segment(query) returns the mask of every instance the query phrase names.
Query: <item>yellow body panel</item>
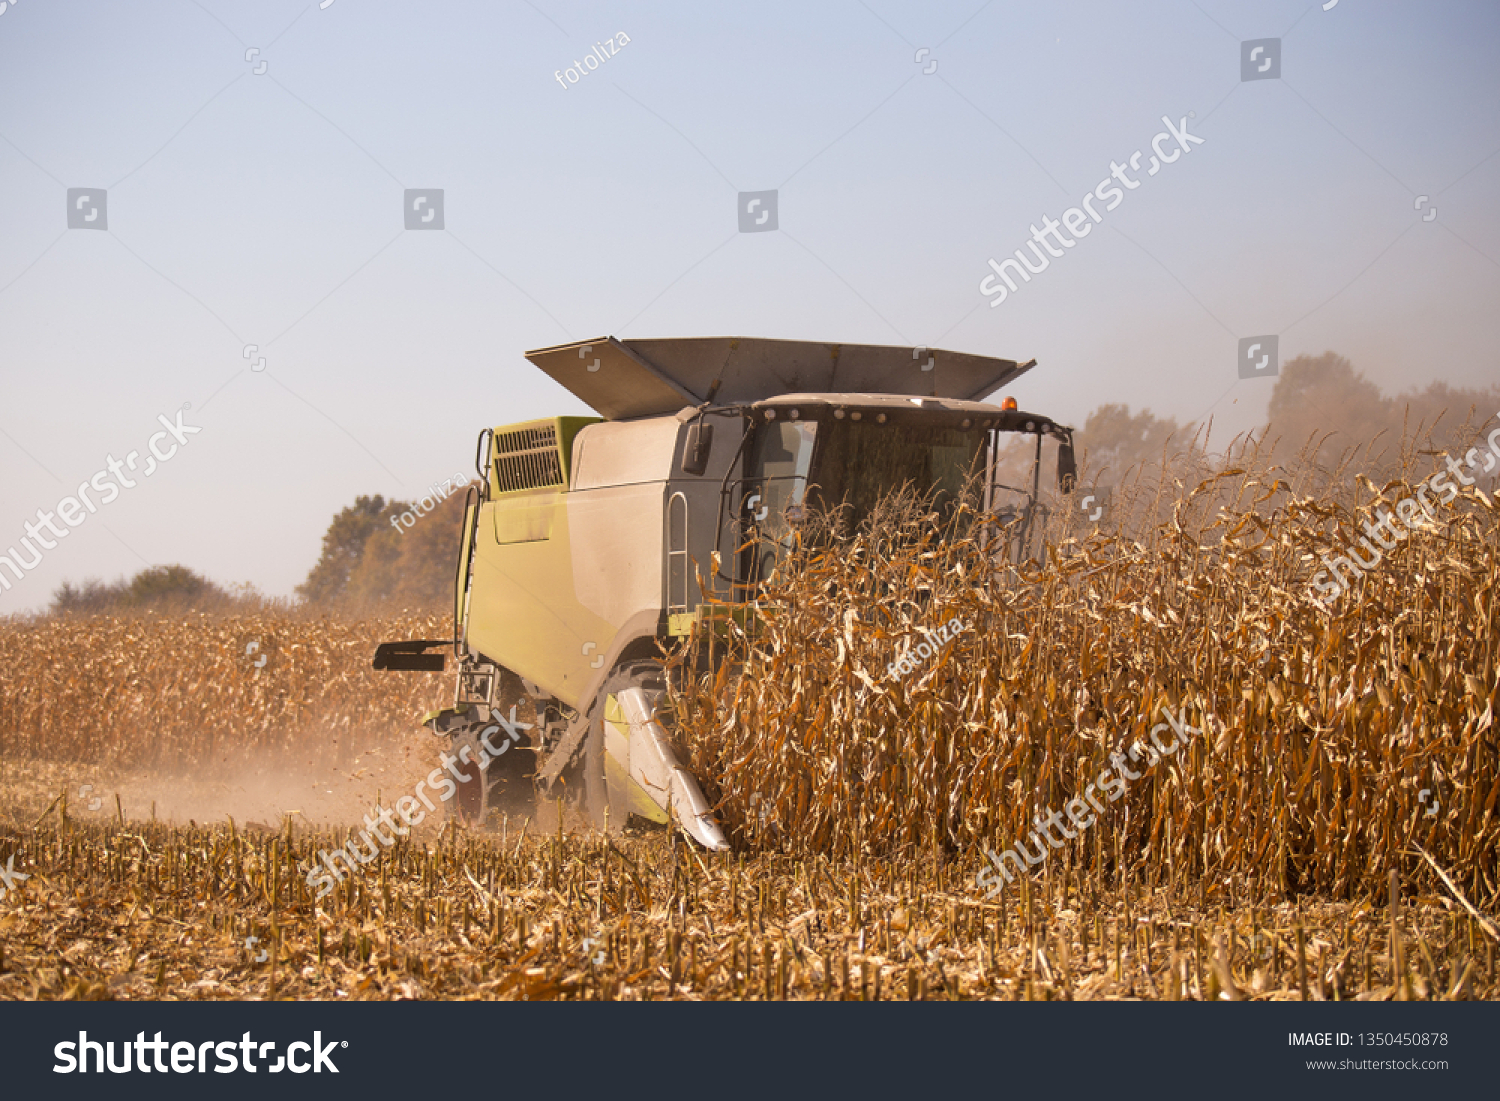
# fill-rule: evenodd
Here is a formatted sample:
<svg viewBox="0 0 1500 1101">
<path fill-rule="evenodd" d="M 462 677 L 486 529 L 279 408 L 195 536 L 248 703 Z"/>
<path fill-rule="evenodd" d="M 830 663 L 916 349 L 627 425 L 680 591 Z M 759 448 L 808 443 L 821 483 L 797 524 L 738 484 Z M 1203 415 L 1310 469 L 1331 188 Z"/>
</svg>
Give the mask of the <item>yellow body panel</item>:
<svg viewBox="0 0 1500 1101">
<path fill-rule="evenodd" d="M 663 604 L 663 513 L 678 429 L 677 421 L 631 425 L 573 423 L 562 417 L 554 433 L 546 421 L 494 429 L 496 439 L 526 446 L 512 458 L 503 478 L 492 462 L 491 494 L 477 518 L 466 613 L 466 643 L 471 648 L 576 709 L 615 660 L 618 649 L 635 639 L 659 635 Z M 622 474 L 622 484 L 600 484 L 587 471 Z M 498 488 L 527 478 L 544 483 L 540 488 Z M 534 441 L 550 439 L 567 455 L 567 462 Z M 577 488 L 544 484 L 556 477 L 572 479 Z"/>
<path fill-rule="evenodd" d="M 486 504 L 481 516 L 474 564 L 467 633 L 469 645 L 574 707 L 589 681 L 603 663 L 617 628 L 579 604 L 574 587 L 566 504 L 563 493 L 552 493 L 550 505 L 504 499 Z M 508 528 L 511 509 L 549 531 L 548 538 L 502 543 L 496 542 L 495 533 Z M 545 520 L 535 519 L 544 510 Z"/>
</svg>

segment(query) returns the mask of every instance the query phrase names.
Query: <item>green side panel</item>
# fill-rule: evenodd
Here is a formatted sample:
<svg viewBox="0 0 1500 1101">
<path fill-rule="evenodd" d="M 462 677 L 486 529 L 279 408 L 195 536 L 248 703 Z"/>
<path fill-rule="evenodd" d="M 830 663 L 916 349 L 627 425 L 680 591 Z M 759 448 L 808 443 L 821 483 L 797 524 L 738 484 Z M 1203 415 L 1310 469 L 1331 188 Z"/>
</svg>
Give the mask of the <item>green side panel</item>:
<svg viewBox="0 0 1500 1101">
<path fill-rule="evenodd" d="M 571 479 L 571 455 L 574 438 L 583 427 L 603 421 L 598 417 L 568 416 L 536 420 L 495 427 L 488 481 L 491 498 L 496 498 L 548 488 L 565 490 Z M 551 436 L 551 443 L 544 454 L 537 451 L 538 437 Z M 540 476 L 548 469 L 558 472 L 558 478 Z M 502 467 L 508 472 L 502 476 Z"/>
<path fill-rule="evenodd" d="M 581 429 L 591 424 L 602 423 L 604 418 L 584 416 L 557 417 L 559 444 L 565 485 L 571 485 L 571 459 L 574 439 Z"/>
</svg>

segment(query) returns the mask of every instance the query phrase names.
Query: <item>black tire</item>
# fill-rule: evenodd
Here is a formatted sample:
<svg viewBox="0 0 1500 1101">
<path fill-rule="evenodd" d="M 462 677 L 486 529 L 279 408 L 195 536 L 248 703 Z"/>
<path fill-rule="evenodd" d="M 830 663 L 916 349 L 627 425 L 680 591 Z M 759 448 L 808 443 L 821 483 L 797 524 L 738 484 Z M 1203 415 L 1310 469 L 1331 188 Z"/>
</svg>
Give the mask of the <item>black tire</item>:
<svg viewBox="0 0 1500 1101">
<path fill-rule="evenodd" d="M 452 737 L 450 746 L 443 752 L 445 756 L 452 755 L 457 757 L 450 768 L 445 768 L 445 774 L 457 784 L 456 791 L 444 804 L 447 820 L 474 828 L 482 823 L 484 816 L 484 775 L 478 764 L 477 739 L 468 729 Z"/>
<path fill-rule="evenodd" d="M 492 827 L 494 815 L 534 814 L 536 755 L 533 743 L 524 737 L 518 744 L 507 738 L 503 725 L 496 723 L 474 724 L 454 736 L 448 752 L 458 756 L 452 770 L 467 780 L 457 782 L 457 790 L 446 804 L 448 817 L 472 828 Z M 484 745 L 485 737 L 500 752 L 497 756 Z"/>
</svg>

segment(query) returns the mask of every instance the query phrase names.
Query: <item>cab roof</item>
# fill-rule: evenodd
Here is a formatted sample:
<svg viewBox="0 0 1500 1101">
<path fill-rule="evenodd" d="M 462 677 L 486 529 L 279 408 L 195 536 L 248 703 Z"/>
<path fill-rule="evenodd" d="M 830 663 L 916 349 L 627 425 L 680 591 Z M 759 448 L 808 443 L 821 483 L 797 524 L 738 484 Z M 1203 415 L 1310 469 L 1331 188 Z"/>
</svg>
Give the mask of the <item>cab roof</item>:
<svg viewBox="0 0 1500 1101">
<path fill-rule="evenodd" d="M 971 421 L 983 428 L 993 428 L 1005 432 L 1045 433 L 1061 439 L 1070 437 L 1072 430 L 1047 417 L 1022 410 L 1008 410 L 989 403 L 966 400 L 884 394 L 854 393 L 802 393 L 781 395 L 755 403 L 750 407 L 755 411 L 775 409 L 780 417 L 795 408 L 804 418 L 822 415 L 823 410 L 866 411 L 887 414 L 893 423 L 947 421 L 962 417 L 966 426 Z"/>
<path fill-rule="evenodd" d="M 683 407 L 711 401 L 719 405 L 748 404 L 795 392 L 911 396 L 977 401 L 1018 378 L 1036 364 L 923 347 L 841 344 L 738 337 L 671 338 L 622 341 L 612 336 L 527 351 L 526 358 L 608 420 L 622 420 L 673 414 Z"/>
</svg>

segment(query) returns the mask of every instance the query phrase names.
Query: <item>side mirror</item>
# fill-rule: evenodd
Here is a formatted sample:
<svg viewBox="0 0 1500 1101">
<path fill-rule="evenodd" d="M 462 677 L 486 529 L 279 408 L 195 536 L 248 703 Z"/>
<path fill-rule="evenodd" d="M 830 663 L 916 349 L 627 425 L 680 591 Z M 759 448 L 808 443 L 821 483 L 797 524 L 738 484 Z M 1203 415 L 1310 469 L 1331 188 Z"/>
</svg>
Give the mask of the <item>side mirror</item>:
<svg viewBox="0 0 1500 1101">
<path fill-rule="evenodd" d="M 707 468 L 712 446 L 713 426 L 700 418 L 692 423 L 688 428 L 685 439 L 681 470 L 687 475 L 702 476 Z"/>
<path fill-rule="evenodd" d="M 1066 494 L 1072 492 L 1077 480 L 1077 465 L 1074 447 L 1070 439 L 1060 445 L 1057 458 L 1059 490 Z"/>
</svg>

